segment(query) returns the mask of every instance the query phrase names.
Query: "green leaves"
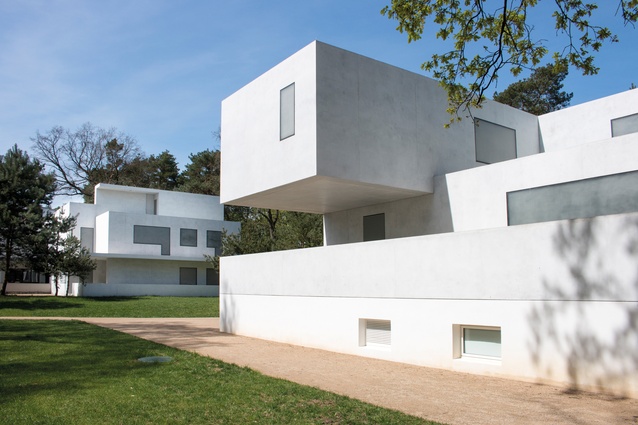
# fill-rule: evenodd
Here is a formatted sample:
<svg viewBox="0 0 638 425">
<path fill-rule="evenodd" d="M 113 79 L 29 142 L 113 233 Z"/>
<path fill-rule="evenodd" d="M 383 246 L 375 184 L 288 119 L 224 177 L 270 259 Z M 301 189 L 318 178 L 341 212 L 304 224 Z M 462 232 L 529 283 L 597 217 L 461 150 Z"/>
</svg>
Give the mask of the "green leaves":
<svg viewBox="0 0 638 425">
<path fill-rule="evenodd" d="M 4 260 L 0 266 L 4 271 L 8 271 L 16 261 L 29 262 L 34 258 L 34 253 L 38 247 L 42 230 L 51 214 L 45 214 L 45 210 L 51 203 L 55 189 L 55 181 L 53 175 L 44 173 L 44 166 L 36 160 L 31 160 L 28 155 L 15 145 L 4 156 L 0 156 L 0 257 Z M 2 288 L 2 295 L 6 293 L 7 276 L 6 272 Z"/>
<path fill-rule="evenodd" d="M 568 74 L 568 67 L 564 58 L 557 63 L 548 65 L 535 69 L 529 78 L 513 83 L 502 92 L 494 94 L 494 100 L 514 107 L 536 115 L 540 115 L 557 110 L 561 109 L 569 105 L 571 99 L 573 94 L 562 91 L 563 86 L 562 82 Z"/>
<path fill-rule="evenodd" d="M 448 110 L 453 116 L 452 121 L 459 120 L 462 113 L 481 106 L 487 89 L 498 80 L 499 74 L 506 70 L 517 76 L 525 69 L 534 69 L 549 52 L 542 34 L 536 35 L 534 23 L 528 20 L 528 11 L 538 5 L 538 0 L 504 0 L 500 2 L 486 2 L 482 0 L 392 0 L 391 4 L 381 10 L 381 14 L 398 21 L 397 31 L 407 34 L 408 42 L 420 40 L 430 18 L 438 27 L 436 38 L 452 41 L 450 50 L 443 53 L 432 53 L 430 59 L 423 63 L 422 68 L 439 80 L 447 92 L 449 104 Z M 556 8 L 552 15 L 556 29 L 566 40 L 566 48 L 553 53 L 556 63 L 564 60 L 587 75 L 596 74 L 598 70 L 594 63 L 594 52 L 598 52 L 604 44 L 617 42 L 619 38 L 608 29 L 595 23 L 597 4 L 580 0 L 555 0 Z M 635 22 L 638 18 L 638 0 L 619 0 L 615 6 L 605 5 L 617 8 L 625 24 Z"/>
</svg>

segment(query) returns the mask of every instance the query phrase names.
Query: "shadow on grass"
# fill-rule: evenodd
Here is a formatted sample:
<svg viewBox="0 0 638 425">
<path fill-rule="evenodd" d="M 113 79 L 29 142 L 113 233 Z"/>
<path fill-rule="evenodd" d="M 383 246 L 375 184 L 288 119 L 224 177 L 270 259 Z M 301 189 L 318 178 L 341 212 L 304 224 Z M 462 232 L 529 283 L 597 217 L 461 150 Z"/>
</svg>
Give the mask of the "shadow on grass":
<svg viewBox="0 0 638 425">
<path fill-rule="evenodd" d="M 60 301 L 49 298 L 31 297 L 0 297 L 0 316 L 3 309 L 14 309 L 30 311 L 37 310 L 56 310 L 80 308 L 83 308 L 83 302 L 76 300 L 68 300 Z"/>
<path fill-rule="evenodd" d="M 122 377 L 133 374 L 135 370 L 150 366 L 136 361 L 140 357 L 169 354 L 174 355 L 175 350 L 110 330 L 75 321 L 0 321 L 0 379 L 3 396 L 1 403 L 19 399 L 24 396 L 33 396 L 40 391 L 60 397 L 78 390 L 106 386 Z"/>
</svg>

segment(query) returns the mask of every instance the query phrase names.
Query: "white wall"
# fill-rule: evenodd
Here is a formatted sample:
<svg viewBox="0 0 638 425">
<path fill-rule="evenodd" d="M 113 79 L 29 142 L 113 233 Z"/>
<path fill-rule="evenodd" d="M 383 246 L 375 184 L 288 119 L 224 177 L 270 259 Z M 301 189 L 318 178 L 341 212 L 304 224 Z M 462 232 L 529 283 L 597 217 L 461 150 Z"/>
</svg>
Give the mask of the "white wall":
<svg viewBox="0 0 638 425">
<path fill-rule="evenodd" d="M 100 183 L 95 190 L 95 203 L 97 214 L 107 211 L 124 212 L 140 214 L 147 214 L 147 194 L 157 198 L 157 215 L 212 220 L 223 220 L 223 206 L 219 201 L 219 197 L 199 194 L 124 186 Z"/>
<path fill-rule="evenodd" d="M 212 267 L 209 263 L 202 261 L 197 262 L 193 261 L 179 261 L 157 260 L 110 258 L 106 262 L 106 270 L 107 282 L 95 282 L 97 283 L 118 284 L 173 285 L 179 285 L 180 278 L 179 271 L 180 267 L 197 268 L 197 285 L 206 285 L 206 269 Z"/>
<path fill-rule="evenodd" d="M 475 158 L 474 123 L 469 117 L 445 130 L 451 117 L 446 111 L 446 94 L 436 81 L 320 42 L 314 42 L 222 101 L 223 156 L 222 161 L 222 201 L 226 203 L 324 213 L 329 213 L 432 193 L 434 176 L 480 165 Z M 539 152 L 537 117 L 488 100 L 481 110 L 474 111 L 475 117 L 516 129 L 518 156 L 524 156 Z M 292 82 L 296 83 L 296 135 L 279 141 L 279 90 Z"/>
<path fill-rule="evenodd" d="M 233 222 L 153 215 L 122 213 L 110 211 L 96 217 L 96 235 L 95 252 L 109 254 L 125 254 L 151 256 L 161 256 L 161 245 L 137 244 L 133 242 L 134 226 L 138 225 L 166 227 L 170 227 L 170 257 L 202 258 L 204 254 L 215 255 L 215 249 L 206 247 L 206 234 L 207 230 L 220 231 L 225 229 L 230 233 L 239 232 L 239 223 Z M 180 246 L 180 228 L 197 229 L 197 247 Z"/>
<path fill-rule="evenodd" d="M 621 393 L 638 395 L 638 329 L 633 322 L 637 313 L 638 297 L 636 255 L 630 248 L 638 243 L 638 213 L 581 220 L 552 222 L 486 230 L 454 233 L 263 254 L 221 258 L 221 321 L 223 331 L 289 343 L 428 366 L 521 379 L 555 382 L 587 388 L 601 387 Z M 501 326 L 503 352 L 501 361 L 496 363 L 453 358 L 453 325 Z M 358 323 L 361 318 L 392 320 L 392 346 L 390 350 L 376 350 L 358 345 Z"/>
<path fill-rule="evenodd" d="M 385 222 L 386 239 L 433 234 L 453 231 L 448 195 L 445 176 L 435 176 L 434 181 L 434 194 L 410 198 L 403 200 L 336 212 L 324 215 L 324 245 L 332 245 L 357 242 L 363 242 L 363 216 L 381 213 L 385 214 L 386 224 Z"/>
<path fill-rule="evenodd" d="M 222 188 L 221 199 L 222 203 L 294 181 L 316 175 L 316 60 L 315 53 L 316 45 L 312 43 L 242 88 L 229 97 L 223 100 L 221 124 L 223 133 L 222 144 Z M 290 85 L 295 82 L 295 135 L 280 141 L 280 90 Z"/>
<path fill-rule="evenodd" d="M 612 137 L 611 126 L 611 120 L 633 114 L 638 113 L 638 90 L 629 90 L 624 92 L 585 103 L 540 116 L 539 123 L 543 144 L 546 151 L 553 151 L 566 148 L 585 143 L 607 139 Z"/>
<path fill-rule="evenodd" d="M 459 231 L 507 226 L 507 192 L 636 170 L 635 159 L 638 155 L 638 133 L 610 139 L 578 145 L 574 147 L 527 157 L 446 175 L 446 179 L 454 231 Z"/>
</svg>

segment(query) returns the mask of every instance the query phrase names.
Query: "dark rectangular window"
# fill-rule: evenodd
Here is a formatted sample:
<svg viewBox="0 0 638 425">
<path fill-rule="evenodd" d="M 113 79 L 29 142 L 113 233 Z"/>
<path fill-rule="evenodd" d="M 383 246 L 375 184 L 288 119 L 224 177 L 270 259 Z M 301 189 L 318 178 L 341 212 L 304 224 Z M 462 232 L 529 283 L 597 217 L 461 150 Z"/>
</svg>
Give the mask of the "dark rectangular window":
<svg viewBox="0 0 638 425">
<path fill-rule="evenodd" d="M 180 228 L 180 246 L 195 247 L 197 246 L 197 229 L 188 229 Z"/>
<path fill-rule="evenodd" d="M 134 243 L 139 244 L 144 244 L 161 245 L 161 255 L 170 255 L 170 228 L 168 227 L 147 226 L 141 225 L 134 225 Z"/>
<path fill-rule="evenodd" d="M 180 285 L 197 285 L 197 268 L 182 267 L 178 270 L 180 270 Z"/>
<path fill-rule="evenodd" d="M 363 240 L 366 241 L 382 240 L 385 239 L 385 213 L 370 215 L 363 217 Z"/>
<path fill-rule="evenodd" d="M 222 243 L 222 231 L 213 231 L 209 230 L 207 233 L 207 248 L 214 248 L 217 256 L 221 255 Z"/>
</svg>

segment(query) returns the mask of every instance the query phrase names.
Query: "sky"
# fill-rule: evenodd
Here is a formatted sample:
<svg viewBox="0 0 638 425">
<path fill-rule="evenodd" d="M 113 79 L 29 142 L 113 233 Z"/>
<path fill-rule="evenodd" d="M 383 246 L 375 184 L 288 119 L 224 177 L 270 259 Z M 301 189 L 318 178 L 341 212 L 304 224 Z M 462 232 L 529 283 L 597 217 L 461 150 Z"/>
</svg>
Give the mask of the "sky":
<svg viewBox="0 0 638 425">
<path fill-rule="evenodd" d="M 317 40 L 421 74 L 420 66 L 442 43 L 434 38 L 430 26 L 422 40 L 408 44 L 406 35 L 396 31 L 396 23 L 379 13 L 388 0 L 134 0 L 0 0 L 0 154 L 15 144 L 32 154 L 32 138 L 58 125 L 73 130 L 87 122 L 102 128 L 115 128 L 135 138 L 147 156 L 167 150 L 175 156 L 181 169 L 186 165 L 190 154 L 220 147 L 213 135 L 220 127 L 221 101 L 312 41 Z M 621 42 L 603 47 L 596 60 L 601 69 L 598 75 L 585 77 L 573 69 L 565 82 L 565 90 L 574 93 L 572 105 L 628 90 L 632 82 L 638 85 L 638 29 L 623 26 L 611 1 L 604 1 L 602 21 L 619 35 Z M 551 22 L 551 12 L 540 7 L 534 15 L 538 20 L 536 28 L 550 45 L 558 46 Z M 503 74 L 495 90 L 501 91 L 515 79 Z"/>
</svg>

